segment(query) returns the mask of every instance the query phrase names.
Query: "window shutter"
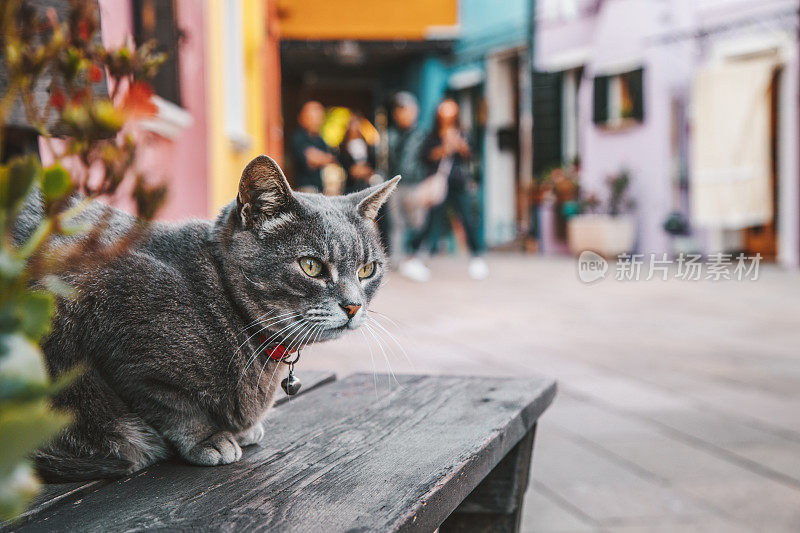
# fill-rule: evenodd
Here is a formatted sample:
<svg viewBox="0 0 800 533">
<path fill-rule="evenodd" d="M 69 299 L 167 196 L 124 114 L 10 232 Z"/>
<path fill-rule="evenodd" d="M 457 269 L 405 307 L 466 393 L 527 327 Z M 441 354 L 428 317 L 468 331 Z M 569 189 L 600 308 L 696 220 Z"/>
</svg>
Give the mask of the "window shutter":
<svg viewBox="0 0 800 533">
<path fill-rule="evenodd" d="M 644 106 L 643 75 L 643 69 L 641 68 L 628 73 L 629 87 L 633 107 L 632 110 L 633 118 L 641 122 L 644 120 Z"/>
<path fill-rule="evenodd" d="M 177 26 L 175 5 L 173 0 L 133 0 L 132 5 L 133 15 L 134 37 L 137 47 L 153 39 L 157 41 L 156 51 L 166 53 L 166 60 L 160 67 L 151 82 L 155 94 L 177 105 L 181 106 L 178 61 L 180 32 Z"/>
<path fill-rule="evenodd" d="M 608 121 L 609 113 L 608 105 L 609 97 L 609 86 L 610 76 L 596 76 L 593 81 L 593 122 L 596 124 L 604 124 Z"/>
<path fill-rule="evenodd" d="M 561 93 L 562 73 L 535 72 L 533 78 L 533 168 L 535 176 L 554 166 L 558 166 L 562 163 L 561 142 Z"/>
</svg>

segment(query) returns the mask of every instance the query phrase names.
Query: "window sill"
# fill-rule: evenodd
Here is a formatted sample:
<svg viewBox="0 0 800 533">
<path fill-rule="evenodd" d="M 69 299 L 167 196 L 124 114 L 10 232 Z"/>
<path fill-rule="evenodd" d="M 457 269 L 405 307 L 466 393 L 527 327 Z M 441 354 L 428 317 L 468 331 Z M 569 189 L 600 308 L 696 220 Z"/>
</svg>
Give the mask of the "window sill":
<svg viewBox="0 0 800 533">
<path fill-rule="evenodd" d="M 177 138 L 184 130 L 192 125 L 194 121 L 192 115 L 184 109 L 158 96 L 153 96 L 152 101 L 158 109 L 156 116 L 151 119 L 141 121 L 141 127 L 146 130 L 150 131 L 168 139 L 173 140 Z"/>
<path fill-rule="evenodd" d="M 604 123 L 595 123 L 595 126 L 602 131 L 610 133 L 616 133 L 628 131 L 644 124 L 644 120 L 639 120 L 632 118 L 625 118 L 622 119 L 611 121 Z"/>
</svg>

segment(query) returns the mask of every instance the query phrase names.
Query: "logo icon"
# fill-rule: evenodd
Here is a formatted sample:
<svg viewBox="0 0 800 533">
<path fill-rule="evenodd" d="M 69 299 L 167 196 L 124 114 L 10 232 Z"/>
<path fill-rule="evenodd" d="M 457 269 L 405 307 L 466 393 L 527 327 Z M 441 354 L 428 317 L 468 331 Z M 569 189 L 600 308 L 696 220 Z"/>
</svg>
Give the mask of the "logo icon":
<svg viewBox="0 0 800 533">
<path fill-rule="evenodd" d="M 588 284 L 604 279 L 608 269 L 608 262 L 600 255 L 590 250 L 586 250 L 581 253 L 578 259 L 578 276 L 581 281 Z"/>
</svg>

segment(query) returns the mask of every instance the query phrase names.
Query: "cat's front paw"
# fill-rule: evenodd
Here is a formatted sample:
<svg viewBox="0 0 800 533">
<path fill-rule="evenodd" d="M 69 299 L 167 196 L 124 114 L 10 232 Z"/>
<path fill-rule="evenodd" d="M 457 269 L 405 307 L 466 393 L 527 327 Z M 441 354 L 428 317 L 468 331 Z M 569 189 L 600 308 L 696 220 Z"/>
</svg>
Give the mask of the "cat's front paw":
<svg viewBox="0 0 800 533">
<path fill-rule="evenodd" d="M 239 445 L 243 447 L 252 445 L 258 443 L 263 439 L 265 432 L 263 425 L 264 424 L 258 423 L 254 425 L 238 434 L 237 438 Z"/>
<path fill-rule="evenodd" d="M 239 460 L 243 454 L 240 446 L 233 434 L 229 432 L 221 432 L 215 434 L 194 446 L 188 452 L 184 454 L 184 459 L 193 464 L 205 466 L 212 466 L 229 464 Z"/>
</svg>

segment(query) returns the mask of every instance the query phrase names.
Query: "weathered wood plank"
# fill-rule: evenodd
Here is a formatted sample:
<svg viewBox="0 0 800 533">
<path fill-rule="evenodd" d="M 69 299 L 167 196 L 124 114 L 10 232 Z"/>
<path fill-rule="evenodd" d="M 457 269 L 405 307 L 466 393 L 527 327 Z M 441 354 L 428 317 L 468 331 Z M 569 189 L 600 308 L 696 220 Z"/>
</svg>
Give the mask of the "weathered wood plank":
<svg viewBox="0 0 800 533">
<path fill-rule="evenodd" d="M 376 398 L 372 374 L 359 374 L 318 389 L 284 404 L 270 419 L 268 433 L 261 447 L 250 448 L 240 462 L 222 467 L 205 468 L 171 463 L 161 464 L 87 494 L 73 503 L 44 510 L 35 520 L 19 528 L 25 531 L 101 531 L 110 528 L 125 530 L 154 527 L 276 531 L 413 530 L 434 530 L 502 459 L 531 428 L 555 395 L 555 385 L 551 380 L 417 376 L 398 376 L 401 385 L 382 397 Z"/>
<path fill-rule="evenodd" d="M 77 500 L 79 496 L 107 484 L 108 480 L 94 480 L 96 481 L 52 484 L 46 484 L 28 509 L 19 517 L 19 521 L 27 521 L 51 506 Z M 335 373 L 327 371 L 303 371 L 302 376 L 303 386 L 295 397 L 281 396 L 275 403 L 276 407 L 326 384 L 332 383 L 336 378 Z M 0 523 L 0 532 L 4 524 Z"/>
<path fill-rule="evenodd" d="M 528 485 L 533 446 L 535 437 L 536 424 L 529 431 L 441 525 L 439 529 L 440 533 L 471 531 L 469 532 L 513 533 L 519 531 L 524 495 Z"/>
<path fill-rule="evenodd" d="M 322 371 L 301 371 L 296 374 L 302 379 L 302 386 L 298 393 L 291 397 L 285 395 L 279 391 L 280 397 L 275 401 L 275 406 L 279 406 L 285 403 L 290 402 L 302 395 L 311 391 L 321 386 L 334 382 L 336 379 L 336 374 L 332 372 Z"/>
</svg>

